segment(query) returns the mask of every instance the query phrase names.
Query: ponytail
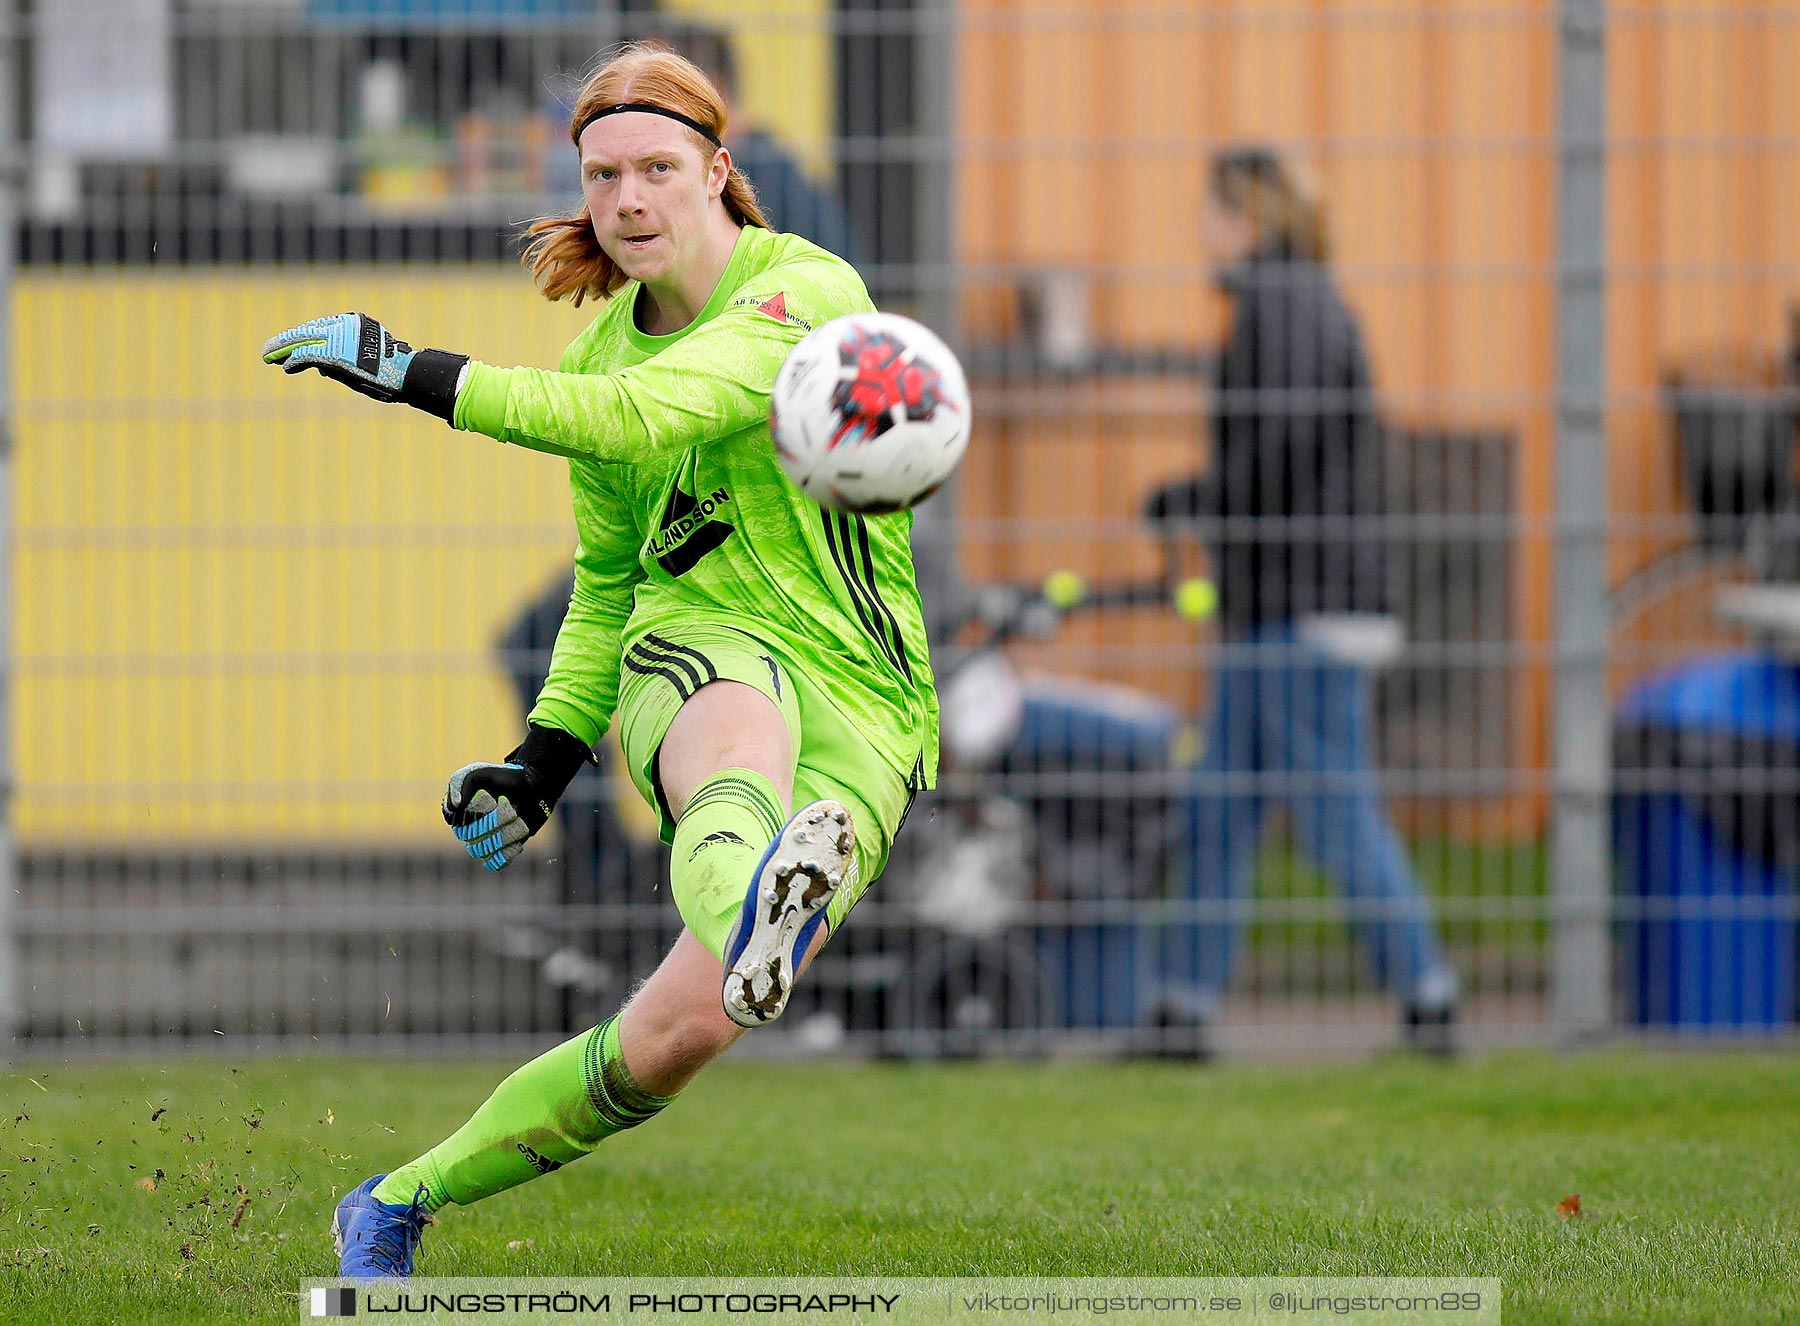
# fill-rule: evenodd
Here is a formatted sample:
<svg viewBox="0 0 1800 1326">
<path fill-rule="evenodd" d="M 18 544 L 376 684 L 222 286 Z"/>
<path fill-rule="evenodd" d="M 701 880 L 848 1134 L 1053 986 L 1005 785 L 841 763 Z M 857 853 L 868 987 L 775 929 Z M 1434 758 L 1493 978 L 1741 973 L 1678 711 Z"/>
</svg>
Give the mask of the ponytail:
<svg viewBox="0 0 1800 1326">
<path fill-rule="evenodd" d="M 1299 158 L 1262 146 L 1246 146 L 1225 151 L 1212 163 L 1211 180 L 1214 195 L 1228 211 L 1251 218 L 1267 241 L 1288 255 L 1321 263 L 1329 261 L 1331 245 L 1325 207 L 1312 173 Z"/>
</svg>

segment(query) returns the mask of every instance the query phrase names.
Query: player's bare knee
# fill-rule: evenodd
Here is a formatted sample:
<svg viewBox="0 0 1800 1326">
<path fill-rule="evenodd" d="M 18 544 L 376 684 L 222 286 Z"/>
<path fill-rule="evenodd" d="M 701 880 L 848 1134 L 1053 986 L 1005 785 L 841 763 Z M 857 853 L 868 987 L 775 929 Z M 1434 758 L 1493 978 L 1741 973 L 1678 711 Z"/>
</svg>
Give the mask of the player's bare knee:
<svg viewBox="0 0 1800 1326">
<path fill-rule="evenodd" d="M 708 755 L 722 767 L 742 767 L 779 769 L 789 761 L 791 746 L 784 736 L 777 736 L 764 732 L 713 733 L 708 743 Z"/>
<path fill-rule="evenodd" d="M 761 692 L 743 683 L 721 680 L 702 687 L 682 706 L 664 737 L 657 758 L 658 776 L 665 794 L 678 817 L 697 784 L 722 768 L 745 767 L 768 777 L 784 800 L 790 798 L 794 759 L 792 739 L 779 708 Z"/>
<path fill-rule="evenodd" d="M 673 1001 L 653 998 L 638 1001 L 633 1011 L 631 1031 L 634 1044 L 640 1045 L 646 1055 L 659 1063 L 695 1066 L 707 1062 L 728 1048 L 741 1032 L 716 1005 L 716 997 L 710 1004 L 705 996 L 713 991 L 694 991 L 698 997 Z"/>
<path fill-rule="evenodd" d="M 664 1029 L 662 1052 L 666 1061 L 693 1067 L 701 1066 L 722 1054 L 743 1034 L 743 1029 L 732 1023 L 718 1007 L 707 1009 L 698 1008 L 686 1010 Z"/>
</svg>

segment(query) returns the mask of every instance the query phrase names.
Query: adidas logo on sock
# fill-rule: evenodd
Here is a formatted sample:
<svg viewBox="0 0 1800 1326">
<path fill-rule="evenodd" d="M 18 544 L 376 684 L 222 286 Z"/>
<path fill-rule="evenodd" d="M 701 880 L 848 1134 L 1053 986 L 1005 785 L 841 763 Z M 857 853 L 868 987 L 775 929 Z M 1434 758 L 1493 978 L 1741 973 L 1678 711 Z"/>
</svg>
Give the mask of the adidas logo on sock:
<svg viewBox="0 0 1800 1326">
<path fill-rule="evenodd" d="M 523 1143 L 518 1143 L 517 1148 L 540 1175 L 552 1172 L 562 1167 L 565 1162 L 552 1160 Z"/>
<path fill-rule="evenodd" d="M 692 861 L 704 850 L 710 846 L 719 843 L 730 843 L 740 846 L 748 845 L 740 836 L 730 831 L 716 831 L 703 837 L 690 852 L 688 860 Z"/>
</svg>

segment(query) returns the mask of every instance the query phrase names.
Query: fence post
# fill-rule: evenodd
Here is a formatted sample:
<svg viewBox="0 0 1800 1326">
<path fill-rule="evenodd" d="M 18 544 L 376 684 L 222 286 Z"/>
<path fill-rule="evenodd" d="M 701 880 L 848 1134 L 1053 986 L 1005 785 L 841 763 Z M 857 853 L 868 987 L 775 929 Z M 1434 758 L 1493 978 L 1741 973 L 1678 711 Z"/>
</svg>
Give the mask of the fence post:
<svg viewBox="0 0 1800 1326">
<path fill-rule="evenodd" d="M 1604 0 L 1561 0 L 1559 7 L 1559 102 L 1557 136 L 1554 626 L 1552 726 L 1552 804 L 1548 862 L 1551 924 L 1550 1009 L 1553 1036 L 1566 1045 L 1603 1032 L 1610 1020 L 1611 987 L 1609 802 L 1610 728 L 1606 673 L 1609 620 L 1605 563 L 1608 493 L 1604 414 L 1604 330 L 1605 35 Z"/>
<path fill-rule="evenodd" d="M 13 685 L 12 580 L 13 513 L 12 508 L 12 393 L 17 384 L 11 352 L 11 310 L 23 158 L 18 138 L 17 98 L 21 86 L 19 70 L 23 47 L 18 8 L 14 0 L 0 0 L 0 753 L 7 757 L 0 765 L 0 1053 L 8 1050 L 22 1025 L 24 983 L 17 970 L 18 951 L 12 918 L 17 879 L 12 821 L 13 781 L 11 755 Z"/>
<path fill-rule="evenodd" d="M 959 51 L 958 6 L 951 0 L 919 0 L 914 12 L 921 27 L 912 93 L 919 109 L 916 124 L 914 212 L 917 238 L 914 259 L 918 269 L 912 282 L 918 318 L 962 351 L 960 275 L 957 268 L 954 146 L 957 117 L 956 94 Z M 958 526 L 955 518 L 961 484 L 953 482 L 916 510 L 913 547 L 920 550 L 919 589 L 929 602 L 954 602 L 958 594 Z"/>
</svg>

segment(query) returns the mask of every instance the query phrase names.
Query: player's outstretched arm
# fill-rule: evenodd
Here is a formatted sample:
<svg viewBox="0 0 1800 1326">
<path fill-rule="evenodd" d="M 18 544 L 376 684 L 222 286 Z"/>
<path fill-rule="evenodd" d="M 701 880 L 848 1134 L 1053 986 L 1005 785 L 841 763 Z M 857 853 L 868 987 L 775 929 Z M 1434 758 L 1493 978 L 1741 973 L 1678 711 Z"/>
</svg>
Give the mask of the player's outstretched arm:
<svg viewBox="0 0 1800 1326">
<path fill-rule="evenodd" d="M 776 321 L 747 305 L 730 308 L 644 362 L 607 374 L 565 373 L 473 363 L 456 405 L 453 426 L 534 450 L 601 461 L 630 464 L 659 458 L 767 423 L 770 393 L 781 365 L 804 334 L 803 326 Z"/>
<path fill-rule="evenodd" d="M 767 423 L 770 392 L 780 366 L 807 330 L 843 313 L 873 310 L 856 275 L 843 265 L 797 264 L 764 272 L 750 294 L 738 298 L 723 312 L 645 362 L 607 374 L 552 372 L 527 367 L 501 368 L 442 350 L 414 350 L 366 315 L 351 313 L 312 320 L 268 340 L 263 359 L 291 373 L 311 368 L 378 400 L 409 404 L 442 418 L 460 430 L 481 433 L 504 442 L 563 457 L 620 463 L 649 461 Z"/>
<path fill-rule="evenodd" d="M 365 314 L 348 313 L 313 319 L 268 339 L 262 359 L 292 375 L 309 368 L 376 400 L 415 406 L 464 431 L 481 432 L 500 441 L 559 456 L 630 463 L 679 450 L 766 420 L 769 386 L 800 331 L 767 318 L 722 317 L 647 364 L 615 374 L 583 374 L 491 366 L 442 349 L 415 350 Z"/>
<path fill-rule="evenodd" d="M 270 338 L 263 347 L 263 360 L 293 375 L 309 368 L 383 403 L 405 403 L 450 422 L 458 392 L 470 362 L 468 356 L 435 349 L 415 349 L 368 315 L 351 312 L 313 319 Z"/>
</svg>

